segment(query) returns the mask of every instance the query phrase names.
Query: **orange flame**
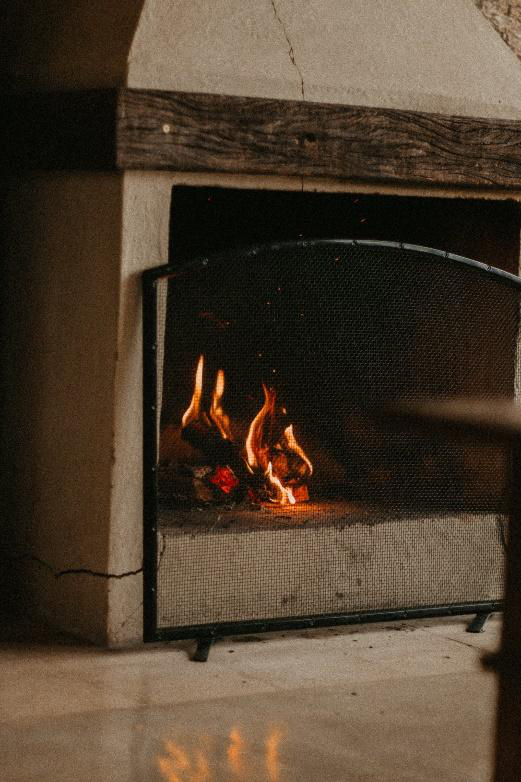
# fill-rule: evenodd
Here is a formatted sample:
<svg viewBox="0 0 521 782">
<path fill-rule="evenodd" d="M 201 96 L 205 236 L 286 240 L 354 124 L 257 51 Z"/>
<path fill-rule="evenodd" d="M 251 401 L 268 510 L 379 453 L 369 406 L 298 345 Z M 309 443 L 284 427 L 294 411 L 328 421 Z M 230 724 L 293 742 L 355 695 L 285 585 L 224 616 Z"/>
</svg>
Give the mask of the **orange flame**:
<svg viewBox="0 0 521 782">
<path fill-rule="evenodd" d="M 309 471 L 310 477 L 313 473 L 313 466 L 311 462 L 297 441 L 294 434 L 293 429 L 293 425 L 289 425 L 284 431 L 285 439 L 288 448 L 298 454 L 302 460 L 306 465 Z"/>
<path fill-rule="evenodd" d="M 288 504 L 293 505 L 297 503 L 290 487 L 284 487 L 279 478 L 273 474 L 272 463 L 269 461 L 267 470 L 265 472 L 266 477 L 276 492 L 276 498 L 271 500 L 282 505 Z"/>
<path fill-rule="evenodd" d="M 266 471 L 268 464 L 268 451 L 264 443 L 264 425 L 267 418 L 272 418 L 274 413 L 275 403 L 275 393 L 273 389 L 268 389 L 263 383 L 263 388 L 265 399 L 262 407 L 253 420 L 250 426 L 246 440 L 246 449 L 247 463 L 253 473 L 254 468 L 260 468 Z"/>
<path fill-rule="evenodd" d="M 308 499 L 306 487 L 296 487 L 304 490 L 295 496 L 291 487 L 282 483 L 298 483 L 304 475 L 311 475 L 313 471 L 313 465 L 296 439 L 293 429 L 293 425 L 286 427 L 281 442 L 275 443 L 272 438 L 272 431 L 275 419 L 275 410 L 276 394 L 274 389 L 268 388 L 263 384 L 264 404 L 251 423 L 246 440 L 246 463 L 251 473 L 262 471 L 267 481 L 267 488 L 272 491 L 271 502 L 283 505 L 295 505 L 298 499 Z M 292 452 L 296 454 L 303 464 L 303 468 L 298 477 L 298 481 L 292 480 L 277 473 L 277 461 L 272 461 L 270 454 L 277 450 L 281 452 Z M 286 414 L 285 407 L 281 411 Z"/>
<path fill-rule="evenodd" d="M 204 359 L 202 354 L 199 359 L 196 372 L 194 392 L 189 406 L 182 417 L 182 428 L 186 427 L 191 422 L 199 418 L 201 398 L 202 394 Z"/>
<path fill-rule="evenodd" d="M 225 386 L 224 370 L 219 369 L 216 378 L 215 387 L 212 398 L 212 403 L 210 411 L 210 417 L 219 430 L 223 438 L 228 440 L 232 439 L 230 428 L 230 419 L 223 410 L 221 402 Z"/>
<path fill-rule="evenodd" d="M 264 476 L 266 489 L 271 502 L 282 505 L 292 505 L 308 499 L 307 487 L 302 483 L 303 479 L 313 474 L 313 465 L 296 438 L 292 424 L 285 428 L 283 435 L 273 435 L 276 424 L 276 391 L 263 384 L 264 400 L 263 405 L 251 422 L 245 442 L 245 464 L 251 474 L 260 473 Z M 222 400 L 225 389 L 225 376 L 222 369 L 218 369 L 209 414 L 200 411 L 203 391 L 204 356 L 200 355 L 196 371 L 194 389 L 190 404 L 182 417 L 182 428 L 186 427 L 193 421 L 201 420 L 207 427 L 215 426 L 223 439 L 233 441 L 229 416 L 223 411 Z M 216 473 L 214 482 L 222 488 L 222 475 Z M 284 415 L 288 414 L 283 406 L 279 411 Z M 298 459 L 289 457 L 292 452 Z"/>
</svg>

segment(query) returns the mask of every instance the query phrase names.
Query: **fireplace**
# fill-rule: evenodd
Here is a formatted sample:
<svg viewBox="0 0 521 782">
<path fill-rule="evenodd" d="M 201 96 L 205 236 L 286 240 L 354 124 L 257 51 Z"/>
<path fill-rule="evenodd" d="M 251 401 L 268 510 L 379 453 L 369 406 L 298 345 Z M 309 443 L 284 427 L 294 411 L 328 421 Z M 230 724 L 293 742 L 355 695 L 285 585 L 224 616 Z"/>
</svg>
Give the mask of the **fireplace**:
<svg viewBox="0 0 521 782">
<path fill-rule="evenodd" d="M 521 282 L 513 274 L 447 251 L 383 239 L 301 237 L 189 256 L 172 253 L 173 264 L 145 273 L 146 563 L 145 584 L 148 636 L 164 638 L 434 613 L 498 608 L 503 590 L 503 559 L 506 534 L 503 501 L 510 463 L 507 449 L 493 442 L 469 443 L 391 429 L 374 410 L 395 399 L 513 396 L 515 392 Z M 384 207 L 387 222 L 403 212 L 419 234 L 421 199 L 363 198 L 361 219 L 360 196 L 336 197 L 340 212 L 354 208 L 361 227 Z M 173 207 L 218 202 L 232 205 L 238 193 L 187 189 L 174 193 Z M 305 210 L 303 199 L 314 200 L 315 220 L 336 202 L 329 197 L 283 194 L 294 215 Z M 263 200 L 274 194 L 241 193 L 242 205 Z M 475 202 L 473 218 L 490 204 Z M 502 215 L 508 237 L 508 205 Z M 472 206 L 464 202 L 471 223 Z"/>
<path fill-rule="evenodd" d="M 154 454 L 156 428 L 177 427 L 191 400 L 199 355 L 204 354 L 205 395 L 211 395 L 219 368 L 224 370 L 223 412 L 247 428 L 263 403 L 262 376 L 251 377 L 251 408 L 238 415 L 230 401 L 244 392 L 230 366 L 216 366 L 219 356 L 194 344 L 179 368 L 184 384 L 161 399 L 161 419 L 150 409 L 167 375 L 151 360 L 153 340 L 145 332 L 146 384 L 142 382 L 141 274 L 166 264 L 173 275 L 186 263 L 224 253 L 237 265 L 241 248 L 304 240 L 344 239 L 404 242 L 462 256 L 518 274 L 520 181 L 518 59 L 474 5 L 396 0 L 391 14 L 384 3 L 260 3 L 238 0 L 208 10 L 207 4 L 77 2 L 72 9 L 42 16 L 37 2 L 29 0 L 31 12 L 20 16 L 14 3 L 8 1 L 2 76 L 9 93 L 4 99 L 8 130 L 2 152 L 8 180 L 3 190 L 5 281 L 1 312 L 4 337 L 5 509 L 2 536 L 7 585 L 15 611 L 32 607 L 66 631 L 114 648 L 143 641 L 143 596 L 148 638 L 167 627 L 226 620 L 218 615 L 180 618 L 166 612 L 158 624 L 151 606 L 155 587 L 170 584 L 173 605 L 185 602 L 177 583 L 157 578 L 156 550 L 162 552 L 162 538 L 154 537 L 157 491 L 150 491 Z M 304 509 L 323 501 L 320 463 L 332 444 L 308 442 L 309 406 L 295 405 L 292 431 L 313 464 Z M 270 617 L 356 611 L 340 585 L 333 605 L 296 608 L 292 590 L 284 589 Z M 365 460 L 350 460 L 345 502 L 372 504 Z M 478 472 L 500 478 L 503 457 L 473 450 L 471 487 L 479 489 Z M 309 524 L 298 530 L 268 527 L 264 554 L 280 535 L 298 534 L 303 546 Z M 180 573 L 194 561 L 164 550 L 160 565 Z M 386 511 L 402 502 L 398 484 L 387 483 Z M 485 514 L 498 494 L 489 487 L 474 507 Z M 384 437 L 383 425 L 365 419 L 360 430 Z M 146 394 L 147 461 L 143 464 L 143 388 Z M 296 549 L 294 574 L 315 554 Z M 230 554 L 234 538 L 226 529 L 219 539 Z M 148 328 L 157 326 L 154 307 L 144 310 Z M 282 406 L 286 389 L 273 383 Z M 468 350 L 476 348 L 476 335 L 469 334 Z M 143 470 L 145 474 L 146 511 L 143 519 Z M 235 613 L 234 622 L 256 614 Z M 208 527 L 198 543 L 212 538 Z"/>
</svg>

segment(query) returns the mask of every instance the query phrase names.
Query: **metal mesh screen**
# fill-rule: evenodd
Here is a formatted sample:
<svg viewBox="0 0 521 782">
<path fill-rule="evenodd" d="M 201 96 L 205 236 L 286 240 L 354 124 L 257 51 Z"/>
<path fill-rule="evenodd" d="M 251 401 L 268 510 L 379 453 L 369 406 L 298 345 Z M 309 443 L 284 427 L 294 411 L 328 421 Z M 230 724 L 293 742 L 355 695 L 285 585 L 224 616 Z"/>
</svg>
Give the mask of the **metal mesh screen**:
<svg viewBox="0 0 521 782">
<path fill-rule="evenodd" d="M 157 311 L 155 409 L 156 452 L 155 513 L 158 541 L 156 627 L 171 628 L 266 619 L 500 600 L 503 586 L 504 498 L 509 462 L 507 449 L 492 442 L 472 442 L 396 430 L 367 412 L 369 403 L 421 397 L 514 396 L 517 367 L 519 292 L 518 279 L 444 253 L 388 243 L 317 241 L 266 246 L 199 260 L 177 272 L 155 277 L 161 289 Z M 314 468 L 305 485 L 309 498 L 291 505 L 251 500 L 251 491 L 217 494 L 207 479 L 232 458 L 244 459 L 248 429 L 263 403 L 262 384 L 270 388 Z M 194 377 L 200 355 L 205 357 L 199 413 L 205 437 L 219 437 L 210 413 L 218 370 L 227 379 L 221 402 L 230 421 L 235 456 L 225 459 L 220 442 L 214 459 L 183 437 L 181 422 L 194 394 Z"/>
</svg>

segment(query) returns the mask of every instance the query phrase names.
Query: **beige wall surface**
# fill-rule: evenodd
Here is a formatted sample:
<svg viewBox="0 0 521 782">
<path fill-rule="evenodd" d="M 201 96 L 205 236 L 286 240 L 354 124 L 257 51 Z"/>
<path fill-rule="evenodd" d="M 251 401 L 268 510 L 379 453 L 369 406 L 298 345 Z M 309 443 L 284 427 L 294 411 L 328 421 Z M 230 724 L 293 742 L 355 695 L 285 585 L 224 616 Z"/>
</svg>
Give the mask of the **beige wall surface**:
<svg viewBox="0 0 521 782">
<path fill-rule="evenodd" d="M 3 455 L 9 477 L 6 483 L 10 549 L 26 557 L 24 594 L 57 624 L 97 641 L 106 639 L 107 585 L 103 576 L 73 574 L 58 576 L 61 571 L 81 569 L 105 574 L 107 567 L 113 450 L 112 434 L 121 233 L 119 175 L 87 174 L 45 174 L 11 182 L 5 198 L 7 217 L 4 336 L 9 343 L 5 389 L 6 436 Z"/>
<path fill-rule="evenodd" d="M 161 0 L 147 0 L 129 54 L 128 86 L 258 96 L 387 107 L 487 117 L 521 117 L 520 68 L 517 59 L 470 0 L 339 0 L 218 0 L 210 6 L 203 0 L 181 0 L 169 4 Z"/>
<path fill-rule="evenodd" d="M 0 44 L 3 54 L 0 73 L 13 86 L 50 89 L 117 86 L 209 92 L 378 106 L 487 117 L 519 118 L 521 114 L 520 63 L 472 0 L 268 0 L 103 0 L 48 0 L 43 4 L 37 0 L 6 0 L 0 32 Z"/>
</svg>

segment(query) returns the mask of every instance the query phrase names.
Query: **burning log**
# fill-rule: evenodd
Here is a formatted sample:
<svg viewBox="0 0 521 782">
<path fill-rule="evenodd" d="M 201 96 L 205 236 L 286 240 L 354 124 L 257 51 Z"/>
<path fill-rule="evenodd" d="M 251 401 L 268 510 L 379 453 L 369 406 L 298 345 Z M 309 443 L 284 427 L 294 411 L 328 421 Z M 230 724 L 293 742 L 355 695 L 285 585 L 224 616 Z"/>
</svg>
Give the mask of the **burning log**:
<svg viewBox="0 0 521 782">
<path fill-rule="evenodd" d="M 282 435 L 273 442 L 273 433 L 275 429 L 276 403 L 276 395 L 274 389 L 262 385 L 265 397 L 264 404 L 251 423 L 246 440 L 246 455 L 249 468 L 252 474 L 261 469 L 264 476 L 269 499 L 280 504 L 295 504 L 297 501 L 292 488 L 302 485 L 306 477 L 312 474 L 314 468 L 295 438 L 292 425 L 286 427 Z M 308 499 L 307 488 L 305 492 L 300 492 L 298 497 Z"/>
<path fill-rule="evenodd" d="M 158 475 L 160 495 L 168 502 L 173 500 L 178 504 L 191 506 L 195 505 L 218 504 L 222 503 L 231 504 L 236 504 L 243 501 L 247 495 L 248 487 L 244 480 L 239 479 L 229 466 L 219 465 L 215 467 L 207 465 L 199 466 L 182 465 L 175 470 L 168 466 L 161 466 Z"/>
<path fill-rule="evenodd" d="M 229 463 L 234 464 L 240 460 L 239 447 L 229 440 L 223 439 L 218 429 L 210 427 L 199 421 L 193 421 L 184 428 L 181 433 L 182 438 L 196 449 L 201 452 L 203 456 L 204 464 L 216 465 Z"/>
<path fill-rule="evenodd" d="M 283 407 L 277 411 L 275 390 L 263 385 L 265 399 L 261 408 L 250 424 L 244 447 L 234 439 L 230 420 L 223 409 L 222 402 L 225 386 L 223 370 L 218 371 L 209 412 L 202 411 L 204 359 L 201 355 L 197 365 L 193 395 L 189 406 L 182 417 L 181 440 L 190 445 L 199 456 L 200 461 L 196 468 L 185 464 L 185 469 L 192 472 L 192 492 L 194 499 L 206 502 L 238 502 L 247 498 L 255 504 L 268 502 L 284 505 L 290 505 L 310 499 L 305 481 L 313 474 L 313 466 L 296 439 L 292 425 L 283 427 L 280 420 L 287 415 Z"/>
<path fill-rule="evenodd" d="M 175 503 L 176 505 L 193 507 L 195 505 L 214 503 L 214 494 L 206 479 L 195 477 L 188 472 L 174 471 L 169 464 L 159 467 L 158 476 L 158 490 L 161 500 L 168 505 Z"/>
</svg>

